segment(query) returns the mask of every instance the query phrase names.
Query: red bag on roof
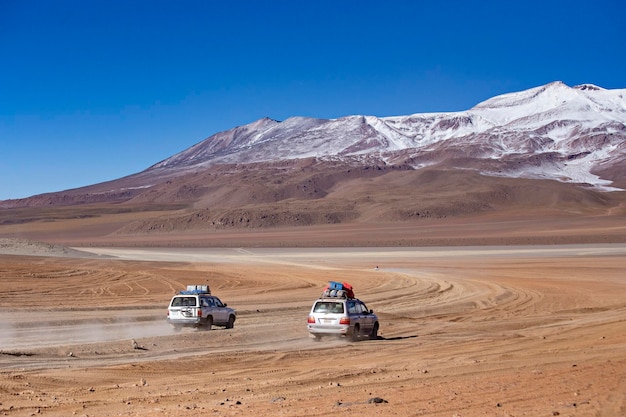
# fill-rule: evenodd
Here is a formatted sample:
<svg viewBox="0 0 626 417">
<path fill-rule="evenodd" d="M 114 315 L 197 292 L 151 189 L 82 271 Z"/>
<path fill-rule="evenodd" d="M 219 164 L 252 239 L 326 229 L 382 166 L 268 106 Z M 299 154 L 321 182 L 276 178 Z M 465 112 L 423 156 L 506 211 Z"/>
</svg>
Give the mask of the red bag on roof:
<svg viewBox="0 0 626 417">
<path fill-rule="evenodd" d="M 343 285 L 343 289 L 348 299 L 349 298 L 354 298 L 353 286 L 348 283 L 344 282 L 341 284 Z"/>
</svg>

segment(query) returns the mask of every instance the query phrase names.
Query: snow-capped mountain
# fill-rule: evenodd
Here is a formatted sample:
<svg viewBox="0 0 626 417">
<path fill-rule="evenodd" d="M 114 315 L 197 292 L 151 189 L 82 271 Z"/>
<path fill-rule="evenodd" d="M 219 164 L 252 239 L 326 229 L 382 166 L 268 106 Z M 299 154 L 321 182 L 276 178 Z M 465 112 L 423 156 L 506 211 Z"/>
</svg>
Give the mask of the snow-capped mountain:
<svg viewBox="0 0 626 417">
<path fill-rule="evenodd" d="M 488 175 L 525 178 L 542 178 L 589 185 L 604 190 L 614 190 L 613 181 L 624 180 L 626 161 L 626 89 L 608 90 L 588 84 L 570 87 L 560 82 L 554 82 L 543 86 L 491 98 L 466 111 L 442 113 L 427 113 L 393 117 L 351 116 L 335 119 L 293 117 L 281 122 L 266 118 L 215 135 L 155 165 L 143 172 L 161 175 L 202 170 L 217 164 L 237 164 L 313 158 L 335 160 L 379 162 L 389 165 L 408 165 L 419 168 L 445 162 L 459 168 L 473 169 Z"/>
</svg>

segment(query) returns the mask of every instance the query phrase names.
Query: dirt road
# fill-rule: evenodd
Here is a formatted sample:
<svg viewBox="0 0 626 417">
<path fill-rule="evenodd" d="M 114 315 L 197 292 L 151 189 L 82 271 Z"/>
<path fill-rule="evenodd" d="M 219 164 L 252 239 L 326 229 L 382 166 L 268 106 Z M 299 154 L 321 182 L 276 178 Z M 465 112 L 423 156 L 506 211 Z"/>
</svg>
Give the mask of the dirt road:
<svg viewBox="0 0 626 417">
<path fill-rule="evenodd" d="M 312 416 L 334 414 L 392 416 L 626 416 L 626 244 L 434 248 L 216 249 L 158 249 L 88 248 L 95 258 L 0 255 L 0 413 L 11 416 L 47 415 L 52 416 L 194 416 L 205 414 L 220 416 Z M 306 317 L 311 304 L 328 280 L 349 281 L 357 293 L 381 318 L 380 340 L 352 342 L 340 339 L 314 343 L 306 333 Z M 235 329 L 174 333 L 165 321 L 166 305 L 173 293 L 189 284 L 208 283 L 217 296 L 239 311 Z"/>
</svg>

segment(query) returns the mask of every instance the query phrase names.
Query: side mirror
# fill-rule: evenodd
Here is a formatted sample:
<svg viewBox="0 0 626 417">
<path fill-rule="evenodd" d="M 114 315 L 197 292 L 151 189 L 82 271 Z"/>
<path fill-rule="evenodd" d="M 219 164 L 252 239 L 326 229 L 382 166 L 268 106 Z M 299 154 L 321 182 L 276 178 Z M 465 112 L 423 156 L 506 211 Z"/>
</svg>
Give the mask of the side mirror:
<svg viewBox="0 0 626 417">
<path fill-rule="evenodd" d="M 369 312 L 371 314 L 375 313 L 374 312 L 373 309 L 370 309 Z"/>
</svg>

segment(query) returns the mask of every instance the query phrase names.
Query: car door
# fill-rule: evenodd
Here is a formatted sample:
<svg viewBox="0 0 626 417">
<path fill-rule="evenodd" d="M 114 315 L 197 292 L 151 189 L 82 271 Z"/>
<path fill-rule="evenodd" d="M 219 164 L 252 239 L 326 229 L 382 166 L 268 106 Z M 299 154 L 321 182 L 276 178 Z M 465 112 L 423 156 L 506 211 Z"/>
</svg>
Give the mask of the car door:
<svg viewBox="0 0 626 417">
<path fill-rule="evenodd" d="M 183 296 L 179 297 L 175 297 L 172 301 L 169 309 L 170 313 L 170 318 L 180 320 L 188 320 L 192 321 L 195 320 L 196 314 L 196 301 L 194 296 Z"/>
<path fill-rule="evenodd" d="M 374 320 L 372 314 L 370 314 L 369 310 L 366 305 L 362 302 L 358 300 L 358 309 L 360 312 L 360 316 L 362 333 L 370 333 L 373 327 Z"/>
<path fill-rule="evenodd" d="M 213 302 L 213 317 L 214 323 L 218 323 L 222 324 L 228 322 L 228 314 L 226 306 L 222 303 L 220 299 L 216 297 L 211 297 Z"/>
</svg>

